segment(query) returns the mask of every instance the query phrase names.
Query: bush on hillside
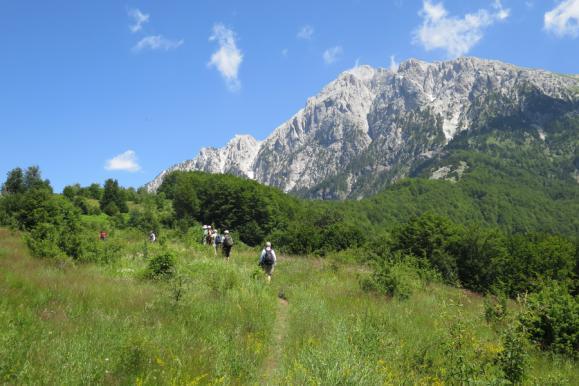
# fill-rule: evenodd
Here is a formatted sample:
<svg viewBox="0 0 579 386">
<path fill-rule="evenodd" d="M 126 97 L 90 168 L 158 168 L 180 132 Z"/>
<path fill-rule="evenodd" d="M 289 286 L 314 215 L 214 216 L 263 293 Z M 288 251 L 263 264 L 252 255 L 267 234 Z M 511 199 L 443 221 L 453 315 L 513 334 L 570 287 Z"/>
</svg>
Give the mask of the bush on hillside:
<svg viewBox="0 0 579 386">
<path fill-rule="evenodd" d="M 110 202 L 103 206 L 101 205 L 102 212 L 103 212 L 109 216 L 114 216 L 120 213 L 118 206 L 114 202 Z"/>
<path fill-rule="evenodd" d="M 66 255 L 78 259 L 82 253 L 80 211 L 68 200 L 62 196 L 54 195 L 48 180 L 42 180 L 39 167 L 29 167 L 24 174 L 19 167 L 11 171 L 6 182 L 2 187 L 3 194 L 0 199 L 0 219 L 3 224 L 15 226 L 29 232 L 27 236 L 27 243 L 33 255 L 44 257 L 55 257 Z"/>
<path fill-rule="evenodd" d="M 27 244 L 33 256 L 39 257 L 52 258 L 60 257 L 64 254 L 59 245 L 59 228 L 53 224 L 43 223 L 34 228 L 26 237 Z"/>
<path fill-rule="evenodd" d="M 492 289 L 502 274 L 497 267 L 499 262 L 508 260 L 508 253 L 505 245 L 506 243 L 505 237 L 500 231 L 493 229 L 482 229 L 479 227 L 468 227 L 458 238 L 451 247 L 451 252 L 456 258 L 458 277 L 462 285 L 467 288 L 475 291 L 484 293 Z"/>
<path fill-rule="evenodd" d="M 419 217 L 412 219 L 399 230 L 395 238 L 393 250 L 412 255 L 418 258 L 423 266 L 431 266 L 440 272 L 444 280 L 450 283 L 455 283 L 457 276 L 457 268 L 456 257 L 452 253 L 452 247 L 457 241 L 459 236 L 457 227 L 447 219 L 428 212 Z"/>
<path fill-rule="evenodd" d="M 576 279 L 576 247 L 572 242 L 560 236 L 530 234 L 532 235 L 518 235 L 510 236 L 506 241 L 507 252 L 500 259 L 496 259 L 494 266 L 496 279 L 495 285 L 512 297 L 525 292 L 539 292 L 544 284 L 554 280 L 571 285 Z"/>
<path fill-rule="evenodd" d="M 83 253 L 80 260 L 83 262 L 89 262 L 101 264 L 109 264 L 119 260 L 122 254 L 123 248 L 122 243 L 118 240 L 109 237 L 108 239 L 103 241 L 95 239 L 94 237 L 85 237 Z"/>
<path fill-rule="evenodd" d="M 408 299 L 414 292 L 422 287 L 422 281 L 416 267 L 403 261 L 395 262 L 390 262 L 386 260 L 379 261 L 381 262 L 376 262 L 374 271 L 370 277 L 362 278 L 360 281 L 361 288 L 366 291 L 382 293 L 390 297 L 394 297 L 403 300 Z"/>
<path fill-rule="evenodd" d="M 80 209 L 81 213 L 85 215 L 99 215 L 102 213 L 99 205 L 91 202 L 87 198 L 80 196 L 76 196 L 72 201 L 75 206 Z"/>
<path fill-rule="evenodd" d="M 497 358 L 497 363 L 502 371 L 506 379 L 513 384 L 520 384 L 524 379 L 526 371 L 528 367 L 528 342 L 525 333 L 521 330 L 520 326 L 511 325 L 505 330 L 501 336 L 501 338 L 503 349 L 499 354 Z"/>
<path fill-rule="evenodd" d="M 544 349 L 569 355 L 577 355 L 579 348 L 579 299 L 569 294 L 567 288 L 559 283 L 551 283 L 543 288 L 540 292 L 529 295 L 526 301 L 526 308 L 519 318 L 522 324 L 527 330 L 531 340 L 540 345 Z"/>
<path fill-rule="evenodd" d="M 148 266 L 145 273 L 145 277 L 155 280 L 163 280 L 172 278 L 175 274 L 176 270 L 176 263 L 174 255 L 168 251 L 154 257 L 149 261 Z"/>
<path fill-rule="evenodd" d="M 292 221 L 283 229 L 278 229 L 271 234 L 271 238 L 275 245 L 282 246 L 287 253 L 304 255 L 313 254 L 324 256 L 329 253 L 358 248 L 364 245 L 368 240 L 367 233 L 362 228 L 346 218 L 344 214 L 334 209 L 327 209 L 323 210 L 311 210 L 299 216 L 299 218 Z"/>
<path fill-rule="evenodd" d="M 131 227 L 136 228 L 144 232 L 148 232 L 152 230 L 159 236 L 161 225 L 157 215 L 155 211 L 150 209 L 151 208 L 147 208 L 143 211 L 135 210 L 131 210 L 127 224 L 127 225 Z"/>
<path fill-rule="evenodd" d="M 485 320 L 490 323 L 501 321 L 505 319 L 508 313 L 508 301 L 507 297 L 502 292 L 497 295 L 486 295 L 484 299 L 484 312 Z"/>
<path fill-rule="evenodd" d="M 60 196 L 36 194 L 41 192 L 29 192 L 24 195 L 22 202 L 22 209 L 17 217 L 20 226 L 29 231 L 28 243 L 33 255 L 44 257 L 54 257 L 61 254 L 77 259 L 82 255 L 82 243 L 80 235 L 82 233 L 79 210 L 72 205 L 69 201 Z M 60 253 L 56 253 L 56 249 L 60 249 Z"/>
<path fill-rule="evenodd" d="M 119 212 L 124 213 L 128 213 L 128 208 L 124 191 L 120 188 L 117 180 L 109 179 L 105 181 L 104 190 L 102 196 L 100 200 L 100 209 L 111 217 Z"/>
</svg>

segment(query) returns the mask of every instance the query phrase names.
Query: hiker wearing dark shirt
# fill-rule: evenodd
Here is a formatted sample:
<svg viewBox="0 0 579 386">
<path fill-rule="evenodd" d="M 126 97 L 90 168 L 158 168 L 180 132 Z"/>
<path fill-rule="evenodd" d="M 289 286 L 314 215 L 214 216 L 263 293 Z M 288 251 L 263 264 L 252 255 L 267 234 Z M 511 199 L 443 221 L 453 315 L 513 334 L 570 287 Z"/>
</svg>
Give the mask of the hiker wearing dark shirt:
<svg viewBox="0 0 579 386">
<path fill-rule="evenodd" d="M 233 244 L 233 240 L 228 230 L 225 230 L 222 244 L 223 254 L 228 261 L 230 256 L 230 255 Z"/>
</svg>

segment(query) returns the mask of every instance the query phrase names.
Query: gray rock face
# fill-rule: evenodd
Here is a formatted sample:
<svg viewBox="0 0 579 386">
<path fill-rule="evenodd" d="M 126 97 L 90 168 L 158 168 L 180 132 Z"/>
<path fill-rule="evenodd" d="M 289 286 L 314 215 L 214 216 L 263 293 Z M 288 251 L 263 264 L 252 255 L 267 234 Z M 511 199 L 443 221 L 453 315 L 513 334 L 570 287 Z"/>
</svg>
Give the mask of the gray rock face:
<svg viewBox="0 0 579 386">
<path fill-rule="evenodd" d="M 197 157 L 172 166 L 162 172 L 152 181 L 146 186 L 148 191 L 156 191 L 161 184 L 166 174 L 177 170 L 183 171 L 200 170 L 212 173 L 229 173 L 241 176 L 245 176 L 253 179 L 254 173 L 252 168 L 260 147 L 261 143 L 249 135 L 237 135 L 223 148 L 218 149 L 214 148 L 202 148 Z"/>
<path fill-rule="evenodd" d="M 546 71 L 522 68 L 500 62 L 473 58 L 460 58 L 452 61 L 428 63 L 412 59 L 401 63 L 397 71 L 360 66 L 344 72 L 314 97 L 308 99 L 305 106 L 261 143 L 250 136 L 237 136 L 221 149 L 202 149 L 196 158 L 173 166 L 162 173 L 146 186 L 151 192 L 157 189 L 166 173 L 175 170 L 199 170 L 214 173 L 230 173 L 250 178 L 286 191 L 308 191 L 310 196 L 325 198 L 361 197 L 365 194 L 363 186 L 369 177 L 379 174 L 390 181 L 406 176 L 415 162 L 436 155 L 461 131 L 479 129 L 494 116 L 514 114 L 524 112 L 536 124 L 540 125 L 543 112 L 535 112 L 527 106 L 529 94 L 539 95 L 564 102 L 576 102 L 579 98 L 579 78 L 557 75 Z"/>
</svg>

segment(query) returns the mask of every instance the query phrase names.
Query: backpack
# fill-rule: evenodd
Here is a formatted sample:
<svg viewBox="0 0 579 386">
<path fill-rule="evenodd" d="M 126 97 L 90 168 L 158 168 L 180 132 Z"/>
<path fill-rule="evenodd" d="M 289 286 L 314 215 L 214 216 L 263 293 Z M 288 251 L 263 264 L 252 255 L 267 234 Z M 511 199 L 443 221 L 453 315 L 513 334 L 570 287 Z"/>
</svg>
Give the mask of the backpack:
<svg viewBox="0 0 579 386">
<path fill-rule="evenodd" d="M 265 255 L 263 260 L 263 264 L 266 265 L 273 265 L 275 261 L 274 259 L 273 250 L 271 249 L 267 250 L 266 248 Z"/>
<path fill-rule="evenodd" d="M 221 235 L 217 235 L 216 238 L 215 243 L 217 244 L 221 244 L 223 241 L 223 236 Z"/>
<path fill-rule="evenodd" d="M 228 247 L 232 247 L 233 245 L 233 240 L 231 236 L 229 235 L 225 236 L 225 237 L 223 242 L 224 246 Z"/>
</svg>

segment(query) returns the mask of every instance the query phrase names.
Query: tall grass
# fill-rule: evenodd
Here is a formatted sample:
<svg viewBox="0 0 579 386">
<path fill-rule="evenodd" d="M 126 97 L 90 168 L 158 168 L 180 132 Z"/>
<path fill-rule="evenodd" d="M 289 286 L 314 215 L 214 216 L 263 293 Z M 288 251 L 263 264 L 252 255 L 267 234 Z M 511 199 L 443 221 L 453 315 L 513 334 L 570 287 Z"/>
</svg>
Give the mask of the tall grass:
<svg viewBox="0 0 579 386">
<path fill-rule="evenodd" d="M 106 274 L 110 267 L 86 266 L 55 266 L 45 261 L 31 259 L 22 248 L 17 235 L 2 231 L 2 248 L 0 252 L 0 325 L 6 326 L 0 330 L 0 382 L 21 384 L 40 383 L 58 384 L 111 383 L 179 384 L 193 382 L 248 383 L 257 378 L 262 359 L 266 354 L 264 348 L 274 317 L 275 297 L 270 295 L 264 284 L 219 260 L 196 257 L 182 264 L 182 274 L 186 275 L 184 295 L 177 302 L 173 295 L 175 283 L 152 283 L 138 278 L 116 277 Z M 137 272 L 140 262 L 135 261 L 133 267 Z"/>
<path fill-rule="evenodd" d="M 369 274 L 361 266 L 328 260 L 280 256 L 271 285 L 267 284 L 257 265 L 257 251 L 235 245 L 231 261 L 227 262 L 194 240 L 171 234 L 162 236 L 162 245 L 145 243 L 145 236 L 131 231 L 116 231 L 107 242 L 119 243 L 119 254 L 108 263 L 76 265 L 69 261 L 50 261 L 29 257 L 18 234 L 0 230 L 0 384 L 256 384 L 260 383 L 287 384 L 491 384 L 505 383 L 505 374 L 496 360 L 504 349 L 500 328 L 485 322 L 483 299 L 471 293 L 437 284 L 427 285 L 404 301 L 366 293 L 359 288 L 359 277 Z M 524 384 L 579 384 L 577 364 L 568 358 L 547 355 L 531 348 L 530 365 Z M 149 258 L 169 248 L 176 256 L 176 273 L 172 279 L 154 281 L 143 279 Z M 280 324 L 278 297 L 280 293 L 287 299 L 287 320 Z"/>
</svg>

